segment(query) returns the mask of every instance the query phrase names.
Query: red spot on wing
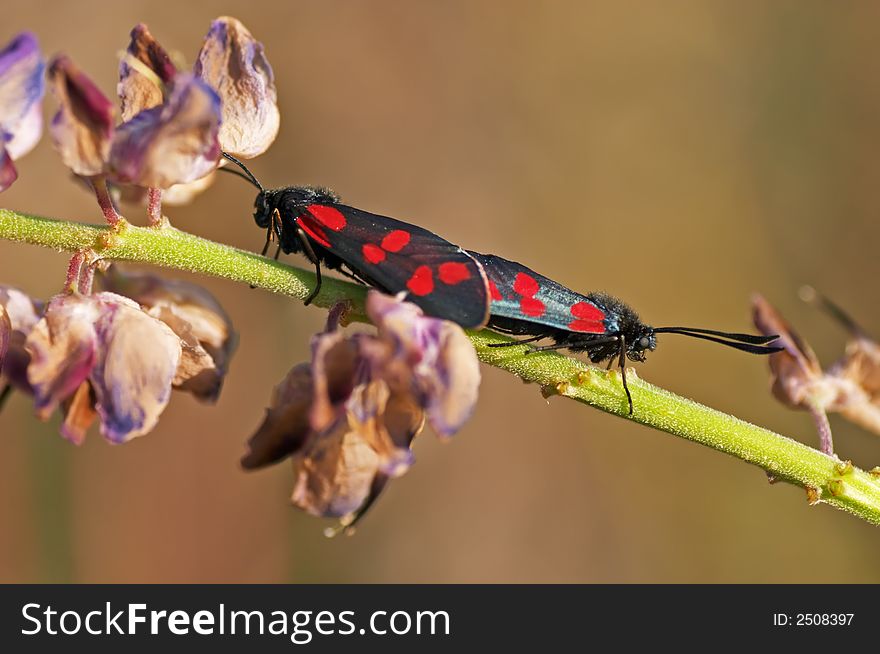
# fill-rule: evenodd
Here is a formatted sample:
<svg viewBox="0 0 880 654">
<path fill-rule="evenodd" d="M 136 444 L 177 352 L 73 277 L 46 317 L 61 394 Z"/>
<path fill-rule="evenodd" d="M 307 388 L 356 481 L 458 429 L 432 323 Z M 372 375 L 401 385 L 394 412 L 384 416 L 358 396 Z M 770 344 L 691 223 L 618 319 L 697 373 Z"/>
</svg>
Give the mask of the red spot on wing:
<svg viewBox="0 0 880 654">
<path fill-rule="evenodd" d="M 313 204 L 306 207 L 306 211 L 310 213 L 321 225 L 333 231 L 340 231 L 346 226 L 347 222 L 345 216 L 338 210 L 332 207 L 324 205 Z"/>
<path fill-rule="evenodd" d="M 434 289 L 433 273 L 427 265 L 423 265 L 418 267 L 410 278 L 407 283 L 407 288 L 414 294 L 418 296 L 424 296 L 430 294 Z"/>
<path fill-rule="evenodd" d="M 440 281 L 448 285 L 455 285 L 470 278 L 471 274 L 466 264 L 458 262 L 445 262 L 440 265 L 438 269 Z"/>
<path fill-rule="evenodd" d="M 520 309 L 523 314 L 532 317 L 538 317 L 544 314 L 546 307 L 542 301 L 531 297 L 522 297 L 520 300 Z"/>
<path fill-rule="evenodd" d="M 597 322 L 586 320 L 574 320 L 566 326 L 570 331 L 586 333 L 603 334 L 606 330 L 604 325 L 601 321 Z"/>
<path fill-rule="evenodd" d="M 377 264 L 381 262 L 385 259 L 386 255 L 384 250 L 374 244 L 365 244 L 362 248 L 362 252 L 365 260 L 372 264 Z"/>
<path fill-rule="evenodd" d="M 398 252 L 410 242 L 411 236 L 409 232 L 402 230 L 394 230 L 384 237 L 381 243 L 381 247 L 386 251 L 395 253 Z"/>
<path fill-rule="evenodd" d="M 329 248 L 331 247 L 326 234 L 322 228 L 317 224 L 310 220 L 309 221 L 310 216 L 300 216 L 297 220 L 298 224 L 307 235 L 323 246 Z"/>
<path fill-rule="evenodd" d="M 575 319 L 567 325 L 568 329 L 575 332 L 600 334 L 605 333 L 606 329 L 603 321 L 606 315 L 599 308 L 589 302 L 581 301 L 574 304 L 570 309 L 571 314 Z"/>
<path fill-rule="evenodd" d="M 540 289 L 538 282 L 531 276 L 521 272 L 517 272 L 514 282 L 514 291 L 523 297 L 520 298 L 520 310 L 524 315 L 532 317 L 540 317 L 546 312 L 546 306 L 542 301 L 534 297 Z"/>
<path fill-rule="evenodd" d="M 521 272 L 517 272 L 514 283 L 514 291 L 519 294 L 528 297 L 532 297 L 538 292 L 539 288 L 538 282 L 531 276 Z"/>
<path fill-rule="evenodd" d="M 571 315 L 582 320 L 594 322 L 601 321 L 605 318 L 605 314 L 597 307 L 590 303 L 582 301 L 573 305 L 570 310 Z"/>
<path fill-rule="evenodd" d="M 503 297 L 494 281 L 489 280 L 489 287 L 492 300 L 497 301 L 502 301 Z"/>
</svg>

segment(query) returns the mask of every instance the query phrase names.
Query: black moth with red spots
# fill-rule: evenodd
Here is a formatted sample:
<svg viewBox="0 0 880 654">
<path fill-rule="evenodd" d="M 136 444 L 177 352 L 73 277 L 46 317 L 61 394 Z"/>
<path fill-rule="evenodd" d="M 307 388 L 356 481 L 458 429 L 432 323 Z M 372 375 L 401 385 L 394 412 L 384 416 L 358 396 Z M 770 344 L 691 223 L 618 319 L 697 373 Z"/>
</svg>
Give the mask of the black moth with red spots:
<svg viewBox="0 0 880 654">
<path fill-rule="evenodd" d="M 654 328 L 641 322 L 637 314 L 622 301 L 600 292 L 582 295 L 519 264 L 494 255 L 487 255 L 465 250 L 418 226 L 344 205 L 332 191 L 307 186 L 265 190 L 247 168 L 232 156 L 222 153 L 244 171 L 242 175 L 258 188 L 254 217 L 258 226 L 267 230 L 265 253 L 272 240 L 278 240 L 278 252 L 305 254 L 316 267 L 317 285 L 306 301 L 306 305 L 318 294 L 321 283 L 321 266 L 337 270 L 358 281 L 393 294 L 407 292 L 407 299 L 421 307 L 428 315 L 453 321 L 467 328 L 488 327 L 496 331 L 528 338 L 494 347 L 528 344 L 544 339 L 553 340 L 552 345 L 530 346 L 530 351 L 566 349 L 587 353 L 592 362 L 618 362 L 631 414 L 634 408 L 625 373 L 625 360 L 644 361 L 646 352 L 655 349 L 657 333 L 675 333 L 711 341 L 754 354 L 769 354 L 783 349 L 765 345 L 778 336 L 762 336 L 683 327 Z"/>
<path fill-rule="evenodd" d="M 554 341 L 550 345 L 531 347 L 530 351 L 566 349 L 576 352 L 586 352 L 592 362 L 609 361 L 609 365 L 617 359 L 631 414 L 633 405 L 625 374 L 625 360 L 645 361 L 646 352 L 655 350 L 657 333 L 675 333 L 711 341 L 754 354 L 770 354 L 783 348 L 765 345 L 779 337 L 732 333 L 685 327 L 670 327 L 654 328 L 643 323 L 634 310 L 620 300 L 602 293 L 580 294 L 520 264 L 497 256 L 469 252 L 484 269 L 488 279 L 491 299 L 488 327 L 494 331 L 529 337 L 516 342 L 492 345 L 502 347 L 531 343 L 545 338 Z"/>
<path fill-rule="evenodd" d="M 279 252 L 304 254 L 316 267 L 317 285 L 306 301 L 306 305 L 319 293 L 321 282 L 321 266 L 339 271 L 356 280 L 391 294 L 407 291 L 407 299 L 418 305 L 428 315 L 453 321 L 466 328 L 479 328 L 487 323 L 489 300 L 487 280 L 481 266 L 463 249 L 420 227 L 391 218 L 367 212 L 341 203 L 340 198 L 329 190 L 309 187 L 289 187 L 265 190 L 240 162 L 226 155 L 247 173 L 247 179 L 260 189 L 255 201 L 254 217 L 258 226 L 267 230 L 265 253 L 271 240 L 277 240 Z"/>
</svg>

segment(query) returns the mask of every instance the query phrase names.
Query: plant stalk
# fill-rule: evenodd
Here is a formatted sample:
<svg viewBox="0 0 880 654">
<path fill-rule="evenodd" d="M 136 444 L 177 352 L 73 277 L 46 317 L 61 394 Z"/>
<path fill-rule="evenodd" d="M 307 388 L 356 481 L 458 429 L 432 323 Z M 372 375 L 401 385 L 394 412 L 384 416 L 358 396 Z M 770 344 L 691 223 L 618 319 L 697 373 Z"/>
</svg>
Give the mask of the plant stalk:
<svg viewBox="0 0 880 654">
<path fill-rule="evenodd" d="M 560 395 L 633 421 L 708 446 L 764 469 L 775 478 L 804 487 L 811 503 L 825 503 L 880 525 L 880 481 L 875 470 L 868 472 L 786 437 L 676 395 L 639 379 L 633 370 L 626 373 L 635 409 L 631 416 L 618 371 L 603 371 L 578 359 L 551 352 L 527 354 L 525 347 L 492 348 L 487 345 L 509 341 L 508 337 L 484 330 L 468 333 L 481 360 L 540 386 L 545 396 Z M 122 220 L 114 227 L 83 224 L 50 219 L 0 209 L 0 238 L 64 251 L 91 251 L 92 263 L 100 259 L 150 264 L 228 279 L 303 300 L 308 296 L 315 283 L 315 274 L 251 253 L 203 239 L 166 225 L 157 227 L 136 227 Z M 366 288 L 336 279 L 324 278 L 321 291 L 312 304 L 326 309 L 346 299 L 354 308 L 349 320 L 364 320 L 363 310 Z"/>
</svg>

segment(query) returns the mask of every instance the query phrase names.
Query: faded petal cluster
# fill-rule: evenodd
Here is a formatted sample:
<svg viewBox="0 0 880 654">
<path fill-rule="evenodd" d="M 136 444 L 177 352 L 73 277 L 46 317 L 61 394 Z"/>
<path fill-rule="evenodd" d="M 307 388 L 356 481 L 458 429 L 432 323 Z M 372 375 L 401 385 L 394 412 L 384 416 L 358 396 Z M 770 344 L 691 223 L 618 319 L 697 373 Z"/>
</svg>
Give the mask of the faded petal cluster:
<svg viewBox="0 0 880 654">
<path fill-rule="evenodd" d="M 178 72 L 166 50 L 158 43 L 144 24 L 137 24 L 131 32 L 131 39 L 127 51 L 128 57 L 123 58 L 120 64 L 117 91 L 120 101 L 122 121 L 129 121 L 141 112 L 161 105 L 173 85 Z M 193 198 L 211 185 L 214 177 L 212 172 L 192 182 L 174 184 L 164 189 L 162 201 L 166 205 L 181 205 L 189 203 Z M 122 185 L 118 187 L 119 198 L 126 203 L 145 204 L 148 198 L 147 189 L 142 186 Z M 125 154 L 125 149 L 117 151 L 117 158 Z M 133 167 L 137 166 L 139 162 L 134 162 Z"/>
<path fill-rule="evenodd" d="M 218 137 L 220 122 L 220 99 L 210 87 L 191 75 L 178 75 L 170 95 L 163 104 L 142 111 L 117 128 L 107 163 L 109 174 L 116 182 L 144 187 L 167 189 L 176 184 L 187 184 L 205 176 L 217 167 L 220 151 Z"/>
<path fill-rule="evenodd" d="M 258 468 L 291 456 L 297 476 L 292 502 L 313 515 L 342 518 L 342 525 L 351 526 L 370 507 L 390 479 L 402 475 L 414 461 L 410 445 L 427 420 L 438 434 L 451 437 L 470 416 L 476 401 L 480 376 L 477 358 L 469 341 L 458 325 L 426 316 L 416 306 L 371 290 L 367 302 L 367 313 L 378 329 L 375 335 L 361 333 L 347 336 L 337 329 L 332 311 L 327 331 L 314 336 L 312 363 L 296 365 L 275 389 L 265 420 L 249 442 L 249 450 L 241 464 L 248 469 Z"/>
<path fill-rule="evenodd" d="M 178 336 L 185 354 L 181 361 L 174 379 L 174 387 L 189 392 L 202 401 L 213 402 L 217 400 L 233 353 L 237 344 L 237 337 L 229 317 L 215 298 L 203 288 L 195 284 L 177 280 L 167 280 L 155 275 L 140 273 L 124 273 L 114 266 L 98 278 L 98 283 L 104 290 L 125 296 L 137 302 L 147 314 L 162 321 Z"/>
<path fill-rule="evenodd" d="M 49 301 L 43 317 L 34 327 L 27 339 L 26 347 L 32 356 L 27 376 L 33 390 L 37 415 L 45 420 L 58 408 L 63 406 L 65 415 L 61 430 L 63 436 L 77 443 L 82 441 L 89 426 L 96 417 L 100 417 L 102 434 L 110 441 L 120 443 L 150 432 L 170 399 L 171 386 L 181 361 L 182 351 L 180 340 L 168 326 L 143 312 L 133 300 L 111 293 L 99 293 L 89 296 L 74 294 L 56 296 Z"/>
<path fill-rule="evenodd" d="M 74 443 L 82 442 L 90 426 L 99 419 L 102 433 L 110 442 L 123 443 L 152 430 L 168 402 L 172 388 L 187 391 L 203 401 L 216 401 L 237 339 L 225 312 L 206 291 L 185 282 L 164 282 L 155 276 L 111 274 L 103 279 L 105 286 L 129 294 L 137 300 L 110 291 L 87 295 L 68 293 L 53 297 L 44 307 L 16 289 L 0 286 L 0 395 L 10 386 L 33 396 L 37 416 L 45 421 L 58 408 L 63 414 L 61 434 Z"/>
<path fill-rule="evenodd" d="M 199 54 L 195 74 L 178 71 L 165 49 L 156 41 L 145 25 L 139 24 L 132 30 L 126 58 L 120 63 L 117 91 L 120 99 L 122 123 L 114 126 L 111 103 L 92 83 L 70 73 L 75 69 L 64 57 L 53 78 L 60 107 L 56 121 L 65 128 L 52 131 L 53 138 L 67 165 L 77 174 L 87 176 L 106 174 L 111 182 L 124 187 L 123 199 L 144 201 L 145 192 L 129 191 L 128 187 L 169 190 L 165 201 L 172 204 L 185 202 L 210 184 L 210 174 L 219 166 L 221 150 L 248 158 L 264 152 L 277 135 L 279 116 L 272 72 L 261 47 L 238 20 L 223 17 L 214 21 Z M 81 93 L 64 92 L 63 88 L 80 89 Z"/>
<path fill-rule="evenodd" d="M 9 187 L 18 177 L 13 161 L 27 154 L 37 143 L 42 133 L 43 124 L 41 102 L 45 88 L 44 72 L 45 62 L 35 36 L 29 32 L 22 32 L 0 51 L 0 192 Z"/>
<path fill-rule="evenodd" d="M 838 412 L 854 422 L 880 435 L 880 346 L 860 329 L 840 309 L 823 298 L 818 300 L 851 331 L 851 339 L 842 358 L 824 370 L 814 352 L 781 315 L 760 295 L 753 299 L 753 315 L 755 324 L 763 334 L 780 334 L 778 344 L 784 347 L 783 351 L 770 355 L 769 360 L 773 382 L 772 390 L 775 397 L 786 405 L 815 413 Z"/>
<path fill-rule="evenodd" d="M 188 182 L 203 176 L 215 168 L 219 155 L 217 136 L 219 128 L 219 101 L 214 91 L 192 76 L 177 83 L 167 102 L 138 113 L 130 120 L 116 127 L 114 105 L 66 56 L 55 58 L 50 67 L 50 80 L 60 106 L 52 122 L 51 136 L 66 165 L 77 175 L 88 177 L 107 174 L 116 182 L 146 187 L 167 188 L 179 182 Z"/>
</svg>

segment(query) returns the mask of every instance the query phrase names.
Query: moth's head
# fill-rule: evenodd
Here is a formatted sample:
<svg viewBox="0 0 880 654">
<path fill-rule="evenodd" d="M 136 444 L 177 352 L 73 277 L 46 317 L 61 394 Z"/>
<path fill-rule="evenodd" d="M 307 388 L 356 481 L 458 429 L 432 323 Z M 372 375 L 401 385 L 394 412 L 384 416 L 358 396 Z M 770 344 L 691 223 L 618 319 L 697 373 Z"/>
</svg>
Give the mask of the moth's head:
<svg viewBox="0 0 880 654">
<path fill-rule="evenodd" d="M 287 224 L 289 220 L 294 219 L 311 205 L 331 205 L 339 202 L 339 197 L 331 191 L 325 188 L 305 186 L 292 186 L 273 189 L 261 189 L 255 198 L 254 207 L 254 219 L 259 228 L 268 229 L 272 223 L 275 212 L 280 211 L 281 224 Z"/>
<path fill-rule="evenodd" d="M 656 338 L 654 328 L 643 323 L 636 312 L 628 305 L 615 297 L 602 293 L 591 293 L 587 297 L 601 309 L 605 312 L 608 330 L 623 337 L 625 344 L 627 358 L 634 361 L 644 361 L 647 352 L 655 350 L 656 344 Z M 606 356 L 608 352 L 603 352 Z"/>
<path fill-rule="evenodd" d="M 258 227 L 265 229 L 269 227 L 272 217 L 277 205 L 278 190 L 272 189 L 267 190 L 261 190 L 257 195 L 254 202 L 254 219 Z"/>
<path fill-rule="evenodd" d="M 656 347 L 656 336 L 653 328 L 640 322 L 636 322 L 628 326 L 625 333 L 627 349 L 627 356 L 630 360 L 639 361 L 644 361 L 648 351 L 653 351 Z"/>
</svg>

